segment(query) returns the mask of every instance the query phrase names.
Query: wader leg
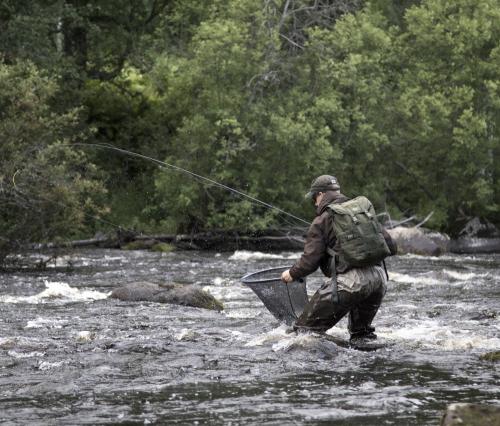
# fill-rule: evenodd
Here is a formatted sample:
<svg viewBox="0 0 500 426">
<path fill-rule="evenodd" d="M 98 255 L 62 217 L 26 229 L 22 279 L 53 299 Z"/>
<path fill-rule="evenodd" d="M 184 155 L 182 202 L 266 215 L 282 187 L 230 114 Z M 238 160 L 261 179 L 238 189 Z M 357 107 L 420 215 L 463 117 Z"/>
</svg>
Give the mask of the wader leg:
<svg viewBox="0 0 500 426">
<path fill-rule="evenodd" d="M 386 286 L 382 283 L 377 286 L 377 287 L 371 294 L 353 308 L 349 313 L 348 329 L 352 337 L 361 337 L 367 334 L 372 333 L 376 330 L 371 324 L 380 306 L 386 291 Z"/>
<path fill-rule="evenodd" d="M 338 291 L 338 302 L 333 302 L 332 297 L 332 289 L 330 283 L 325 283 L 313 296 L 294 325 L 294 329 L 297 330 L 324 332 L 336 324 L 350 311 L 351 307 L 360 301 L 359 296 L 355 294 L 344 291 Z"/>
</svg>

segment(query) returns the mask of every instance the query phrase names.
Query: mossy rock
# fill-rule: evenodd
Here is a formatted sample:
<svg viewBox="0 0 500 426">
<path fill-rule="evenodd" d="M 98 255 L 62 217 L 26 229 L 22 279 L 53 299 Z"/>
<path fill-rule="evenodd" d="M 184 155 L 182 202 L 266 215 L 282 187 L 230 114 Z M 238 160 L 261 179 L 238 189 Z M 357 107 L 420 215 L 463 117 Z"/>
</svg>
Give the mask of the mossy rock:
<svg viewBox="0 0 500 426">
<path fill-rule="evenodd" d="M 136 240 L 126 244 L 121 247 L 124 250 L 149 250 L 153 248 L 154 246 L 159 244 L 158 241 L 154 240 Z"/>
<path fill-rule="evenodd" d="M 464 403 L 455 403 L 449 405 L 441 420 L 441 426 L 500 426 L 500 406 Z"/>
<path fill-rule="evenodd" d="M 495 352 L 491 352 L 481 355 L 480 358 L 482 360 L 495 362 L 499 362 L 500 360 L 500 351 L 493 351 Z"/>
<path fill-rule="evenodd" d="M 116 298 L 125 301 L 147 301 L 161 303 L 173 304 L 200 308 L 218 311 L 224 310 L 223 304 L 208 293 L 196 285 L 182 285 L 173 283 L 157 284 L 146 282 L 134 282 L 117 288 L 112 291 L 111 298 Z"/>
<path fill-rule="evenodd" d="M 151 247 L 151 251 L 156 252 L 169 253 L 175 250 L 175 246 L 172 245 L 167 243 L 157 243 Z"/>
</svg>

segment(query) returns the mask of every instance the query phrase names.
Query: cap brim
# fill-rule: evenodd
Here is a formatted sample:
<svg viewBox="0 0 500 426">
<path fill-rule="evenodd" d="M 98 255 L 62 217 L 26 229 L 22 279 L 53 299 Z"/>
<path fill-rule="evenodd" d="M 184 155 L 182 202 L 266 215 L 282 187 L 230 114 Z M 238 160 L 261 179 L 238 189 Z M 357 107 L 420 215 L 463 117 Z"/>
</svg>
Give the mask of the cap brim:
<svg viewBox="0 0 500 426">
<path fill-rule="evenodd" d="M 305 193 L 305 198 L 308 199 L 312 199 L 314 194 L 314 193 L 315 192 L 312 191 L 308 192 L 306 195 Z"/>
</svg>

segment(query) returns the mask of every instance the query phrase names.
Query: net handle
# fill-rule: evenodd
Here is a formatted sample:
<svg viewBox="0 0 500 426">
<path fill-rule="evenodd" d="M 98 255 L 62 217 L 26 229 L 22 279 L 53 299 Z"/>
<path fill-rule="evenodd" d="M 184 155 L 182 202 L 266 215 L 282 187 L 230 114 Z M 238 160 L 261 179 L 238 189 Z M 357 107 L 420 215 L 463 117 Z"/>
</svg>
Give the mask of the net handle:
<svg viewBox="0 0 500 426">
<path fill-rule="evenodd" d="M 281 277 L 275 278 L 256 279 L 252 280 L 251 277 L 262 273 L 271 272 L 275 271 L 276 272 L 283 272 L 290 268 L 287 266 L 285 267 L 278 267 L 266 269 L 261 270 L 247 274 L 241 278 L 241 281 L 246 284 L 254 283 L 264 283 L 276 281 L 281 279 Z M 303 279 L 299 279 L 298 282 L 303 282 Z"/>
</svg>

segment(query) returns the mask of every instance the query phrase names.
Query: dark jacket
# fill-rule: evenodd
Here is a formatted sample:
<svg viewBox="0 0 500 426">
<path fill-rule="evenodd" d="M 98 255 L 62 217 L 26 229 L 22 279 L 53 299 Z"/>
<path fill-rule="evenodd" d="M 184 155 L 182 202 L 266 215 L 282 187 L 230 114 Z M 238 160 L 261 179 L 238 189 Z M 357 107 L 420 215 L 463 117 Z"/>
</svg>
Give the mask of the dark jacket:
<svg viewBox="0 0 500 426">
<path fill-rule="evenodd" d="M 306 236 L 306 241 L 304 247 L 304 251 L 301 257 L 292 267 L 289 272 L 293 279 L 298 279 L 304 277 L 314 272 L 320 267 L 323 273 L 329 277 L 331 276 L 330 265 L 330 257 L 327 252 L 327 247 L 335 247 L 336 242 L 336 238 L 331 225 L 331 216 L 327 209 L 328 205 L 334 203 L 341 203 L 349 200 L 349 198 L 339 192 L 329 191 L 324 195 L 322 200 L 316 211 L 316 216 L 310 226 Z M 397 250 L 396 246 L 389 234 L 384 229 L 383 234 L 392 255 L 396 254 Z M 339 265 L 337 261 L 336 273 L 344 273 L 349 269 L 345 266 Z"/>
</svg>

